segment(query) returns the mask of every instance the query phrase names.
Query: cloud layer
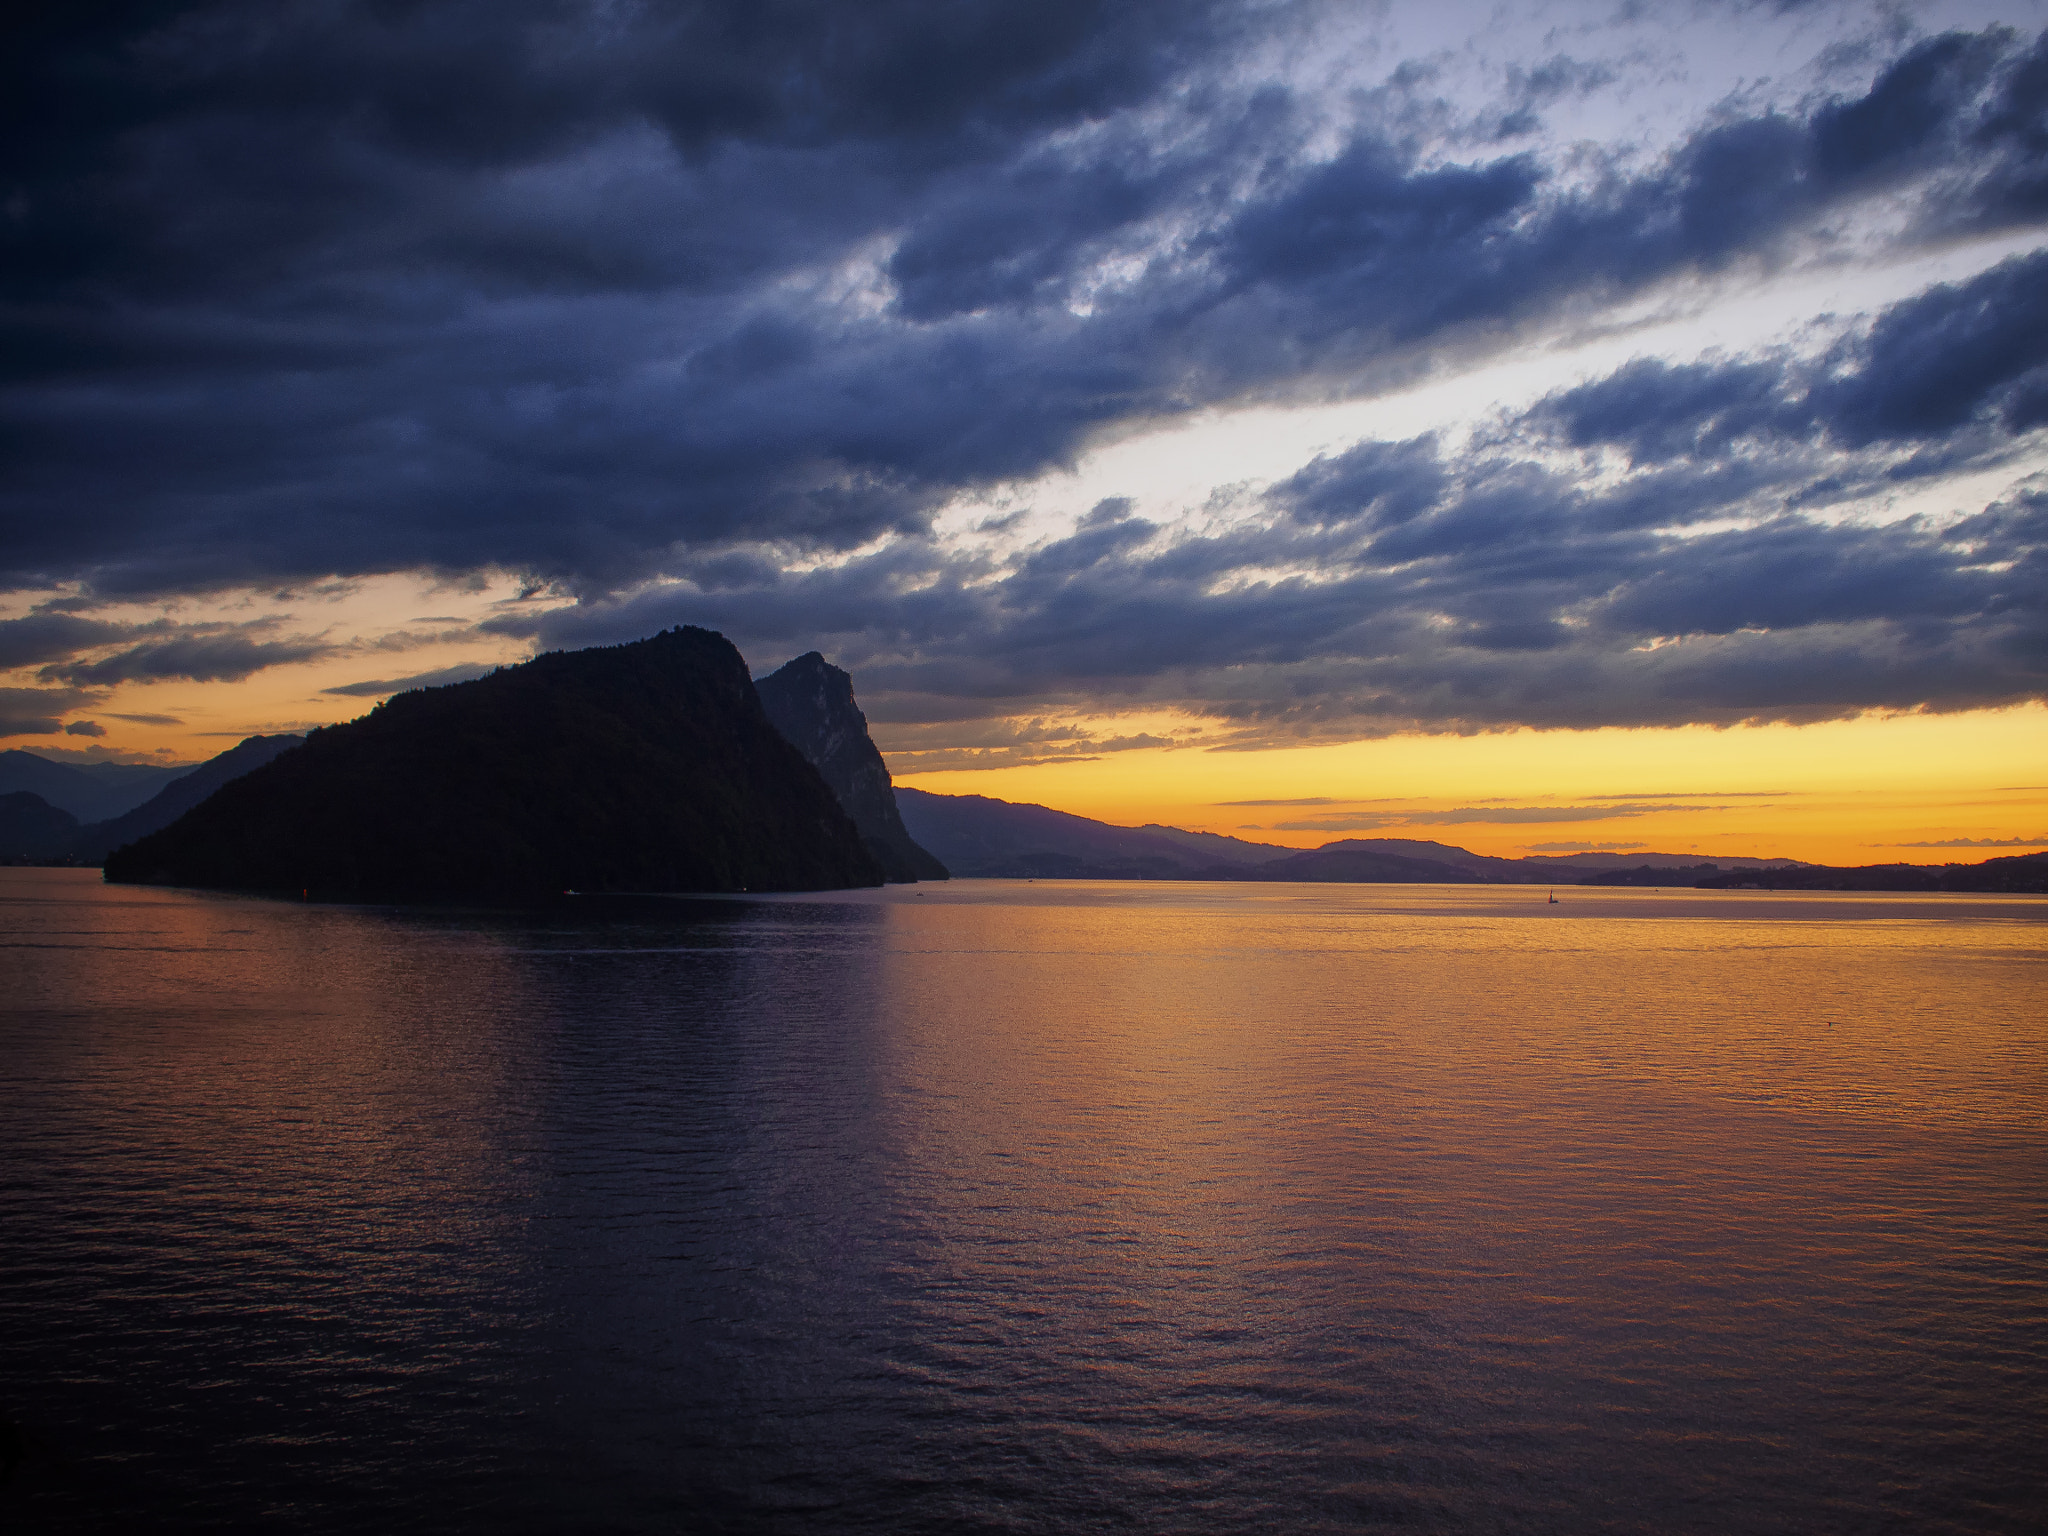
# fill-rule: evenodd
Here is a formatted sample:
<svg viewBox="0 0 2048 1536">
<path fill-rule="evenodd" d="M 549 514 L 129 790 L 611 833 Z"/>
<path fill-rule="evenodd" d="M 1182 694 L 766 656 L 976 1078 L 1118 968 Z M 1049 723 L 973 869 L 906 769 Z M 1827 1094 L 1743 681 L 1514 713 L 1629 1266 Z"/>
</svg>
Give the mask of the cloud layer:
<svg viewBox="0 0 2048 1536">
<path fill-rule="evenodd" d="M 0 624 L 9 731 L 43 731 L 114 686 L 159 677 L 226 680 L 324 653 L 327 640 L 242 624 L 123 624 L 93 605 L 401 570 L 516 570 L 576 602 L 496 627 L 542 646 L 617 639 L 680 620 L 723 627 L 763 666 L 819 644 L 848 666 L 906 762 L 1006 762 L 1162 744 L 1159 728 L 1092 732 L 1069 722 L 1113 709 L 1192 712 L 1227 746 L 1395 730 L 1825 719 L 1868 709 L 1961 709 L 2041 697 L 2048 652 L 2040 434 L 2048 422 L 2048 257 L 2029 253 L 1837 328 L 1819 349 L 1633 364 L 1464 434 L 1360 442 L 1242 495 L 1225 516 L 1163 525 L 1116 499 L 1035 543 L 942 536 L 933 518 L 956 499 L 1070 463 L 1100 434 L 1234 402 L 1320 400 L 1390 387 L 1688 280 L 1768 270 L 1858 238 L 1893 255 L 2001 233 L 2024 244 L 2048 219 L 2048 40 L 2004 28 L 1860 39 L 1802 92 L 1711 101 L 1666 141 L 1559 139 L 1547 118 L 1617 87 L 1619 65 L 1566 47 L 1459 95 L 1430 60 L 1386 59 L 1331 86 L 1295 67 L 1336 25 L 1324 7 L 1177 3 L 608 5 L 532 0 L 288 6 L 216 0 L 45 14 L 8 53 L 1 158 L 1 586 L 71 597 Z M 1900 490 L 2004 469 L 2010 489 L 1955 520 L 1846 515 Z"/>
</svg>

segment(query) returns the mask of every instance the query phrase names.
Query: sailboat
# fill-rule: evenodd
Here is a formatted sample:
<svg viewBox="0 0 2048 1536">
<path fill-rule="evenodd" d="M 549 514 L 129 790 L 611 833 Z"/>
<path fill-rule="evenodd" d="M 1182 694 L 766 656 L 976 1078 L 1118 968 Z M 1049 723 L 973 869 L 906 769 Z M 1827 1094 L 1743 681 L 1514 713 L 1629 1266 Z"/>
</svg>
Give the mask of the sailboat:
<svg viewBox="0 0 2048 1536">
<path fill-rule="evenodd" d="M 1548 893 L 1547 904 L 1559 904 L 1553 889 Z"/>
</svg>

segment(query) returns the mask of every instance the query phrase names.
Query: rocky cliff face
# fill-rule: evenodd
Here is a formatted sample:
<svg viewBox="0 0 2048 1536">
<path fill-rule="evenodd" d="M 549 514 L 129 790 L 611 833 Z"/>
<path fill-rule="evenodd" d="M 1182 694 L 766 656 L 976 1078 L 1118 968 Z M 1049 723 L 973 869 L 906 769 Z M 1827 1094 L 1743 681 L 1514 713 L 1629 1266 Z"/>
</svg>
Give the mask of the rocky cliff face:
<svg viewBox="0 0 2048 1536">
<path fill-rule="evenodd" d="M 949 878 L 947 867 L 913 840 L 903 823 L 886 763 L 869 735 L 864 714 L 857 706 L 849 674 L 811 651 L 755 683 L 763 704 L 776 729 L 813 764 L 837 797 L 892 883 Z"/>
<path fill-rule="evenodd" d="M 118 850 L 106 860 L 107 880 L 312 893 L 312 897 L 529 899 L 561 892 L 800 890 L 881 884 L 883 873 L 820 775 L 769 723 L 737 649 L 715 632 L 683 627 L 634 644 L 547 655 L 470 682 L 400 694 L 359 720 L 314 732 L 299 746 L 232 782 L 167 828 Z"/>
</svg>

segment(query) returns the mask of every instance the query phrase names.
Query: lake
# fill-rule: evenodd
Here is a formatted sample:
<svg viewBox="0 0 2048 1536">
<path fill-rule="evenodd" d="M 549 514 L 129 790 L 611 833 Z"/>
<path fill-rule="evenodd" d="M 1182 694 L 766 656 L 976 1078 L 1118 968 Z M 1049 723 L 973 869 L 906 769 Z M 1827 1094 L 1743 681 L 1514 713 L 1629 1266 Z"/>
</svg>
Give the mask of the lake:
<svg viewBox="0 0 2048 1536">
<path fill-rule="evenodd" d="M 1561 889 L 1553 907 L 1541 888 L 970 881 L 801 897 L 572 902 L 538 913 L 325 906 L 102 885 L 94 871 L 0 869 L 0 1407 L 25 1428 L 29 1454 L 0 1498 L 6 1529 L 533 1532 L 2036 1532 L 2048 1516 L 2048 899 Z"/>
</svg>

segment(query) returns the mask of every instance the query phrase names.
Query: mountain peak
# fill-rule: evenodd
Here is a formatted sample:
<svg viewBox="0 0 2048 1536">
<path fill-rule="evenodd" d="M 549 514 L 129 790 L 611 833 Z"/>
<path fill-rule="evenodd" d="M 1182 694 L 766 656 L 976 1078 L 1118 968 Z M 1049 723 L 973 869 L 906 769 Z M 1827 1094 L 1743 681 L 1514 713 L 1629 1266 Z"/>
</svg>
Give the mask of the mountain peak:
<svg viewBox="0 0 2048 1536">
<path fill-rule="evenodd" d="M 721 634 L 686 626 L 623 645 L 547 654 L 474 680 L 397 694 L 358 720 L 313 732 L 304 743 L 226 785 L 173 825 L 116 852 L 106 863 L 109 880 L 409 899 L 450 896 L 525 899 L 560 891 L 796 890 L 878 884 L 882 874 L 825 783 L 767 720 L 739 653 Z"/>
<path fill-rule="evenodd" d="M 947 868 L 914 840 L 905 828 L 886 763 L 870 737 L 864 714 L 857 705 L 850 675 L 814 650 L 799 656 L 755 684 L 763 706 L 778 731 L 810 761 L 831 788 L 893 883 L 948 878 Z"/>
</svg>

